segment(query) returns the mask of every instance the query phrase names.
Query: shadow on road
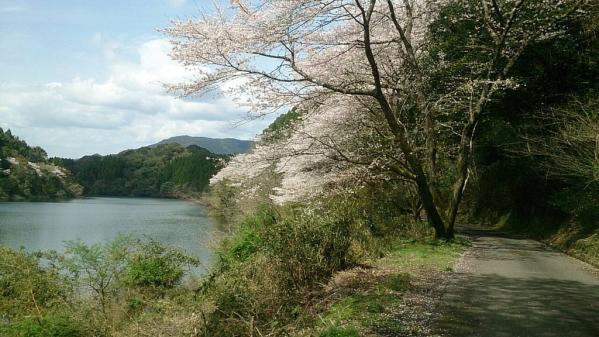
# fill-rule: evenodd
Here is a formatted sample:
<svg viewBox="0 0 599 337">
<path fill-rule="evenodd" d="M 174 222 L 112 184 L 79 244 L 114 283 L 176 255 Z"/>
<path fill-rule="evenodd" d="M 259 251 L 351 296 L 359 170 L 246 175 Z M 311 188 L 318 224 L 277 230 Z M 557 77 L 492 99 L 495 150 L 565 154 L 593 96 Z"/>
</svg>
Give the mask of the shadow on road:
<svg viewBox="0 0 599 337">
<path fill-rule="evenodd" d="M 472 276 L 460 275 L 449 293 L 444 297 L 441 309 L 444 314 L 437 324 L 438 334 L 448 336 L 504 336 L 508 337 L 523 336 L 545 336 L 568 337 L 586 336 L 590 337 L 599 336 L 599 286 L 591 285 L 573 281 L 554 280 L 542 278 L 532 279 L 521 279 L 507 278 L 496 275 L 488 275 Z"/>
<path fill-rule="evenodd" d="M 473 239 L 473 245 L 460 264 L 453 280 L 448 286 L 438 309 L 439 316 L 434 325 L 437 334 L 443 336 L 515 337 L 519 336 L 542 337 L 599 337 L 599 278 L 587 269 L 586 265 L 559 252 L 549 249 L 539 242 L 505 233 L 492 231 L 470 230 L 466 232 Z"/>
</svg>

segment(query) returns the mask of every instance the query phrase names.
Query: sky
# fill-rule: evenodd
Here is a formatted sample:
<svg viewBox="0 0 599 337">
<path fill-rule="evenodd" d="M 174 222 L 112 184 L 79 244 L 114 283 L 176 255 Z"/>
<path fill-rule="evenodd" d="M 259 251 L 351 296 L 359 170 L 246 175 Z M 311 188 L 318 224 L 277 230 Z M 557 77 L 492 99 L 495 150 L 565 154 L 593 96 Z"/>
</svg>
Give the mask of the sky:
<svg viewBox="0 0 599 337">
<path fill-rule="evenodd" d="M 251 139 L 269 124 L 274 117 L 251 121 L 244 121 L 246 112 L 236 104 L 234 98 L 214 95 L 207 97 L 180 98 L 166 92 L 163 84 L 180 82 L 190 78 L 190 73 L 180 65 L 169 58 L 170 42 L 158 29 L 167 27 L 172 19 L 194 18 L 200 8 L 211 8 L 212 0 L 0 0 L 0 128 L 8 129 L 31 145 L 43 147 L 50 156 L 78 158 L 84 155 L 117 153 L 123 150 L 148 145 L 172 136 L 184 135 L 226 138 Z"/>
</svg>

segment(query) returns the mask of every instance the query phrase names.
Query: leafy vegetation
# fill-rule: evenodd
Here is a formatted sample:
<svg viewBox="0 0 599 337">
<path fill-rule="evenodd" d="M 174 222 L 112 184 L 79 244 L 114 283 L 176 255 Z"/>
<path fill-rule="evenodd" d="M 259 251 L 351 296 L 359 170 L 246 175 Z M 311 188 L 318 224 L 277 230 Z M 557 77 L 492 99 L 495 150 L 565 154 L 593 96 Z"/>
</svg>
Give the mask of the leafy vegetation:
<svg viewBox="0 0 599 337">
<path fill-rule="evenodd" d="M 63 316 L 46 316 L 48 317 L 36 318 L 26 318 L 9 325 L 4 331 L 7 336 L 32 337 L 79 337 L 84 336 L 82 330 L 73 319 Z M 0 332 L 2 332 L 1 327 Z"/>
<path fill-rule="evenodd" d="M 226 237 L 217 251 L 218 258 L 212 271 L 201 286 L 204 300 L 214 304 L 217 308 L 205 312 L 206 320 L 204 327 L 206 333 L 227 336 L 259 334 L 267 335 L 298 334 L 298 328 L 311 324 L 313 317 L 306 314 L 306 308 L 312 308 L 321 296 L 326 294 L 325 285 L 338 273 L 390 254 L 388 249 L 397 237 L 407 237 L 430 240 L 434 233 L 427 225 L 413 223 L 412 217 L 391 203 L 377 202 L 378 187 L 360 189 L 354 194 L 321 199 L 318 204 L 277 206 L 270 203 L 263 204 L 236 225 L 232 234 Z M 446 254 L 447 264 L 451 264 L 456 255 Z M 343 329 L 338 331 L 333 329 L 330 334 L 351 330 Z M 267 195 L 257 199 L 267 200 Z"/>
<path fill-rule="evenodd" d="M 154 240 L 150 240 L 141 244 L 135 253 L 128 255 L 128 267 L 124 279 L 125 284 L 134 287 L 141 288 L 168 289 L 177 286 L 187 271 L 184 267 L 193 266 L 198 266 L 198 260 L 187 256 L 184 252 L 167 247 Z"/>
<path fill-rule="evenodd" d="M 262 132 L 262 137 L 260 141 L 270 143 L 289 138 L 291 132 L 293 127 L 298 121 L 301 117 L 301 112 L 295 108 L 280 115 Z"/>
<path fill-rule="evenodd" d="M 92 196 L 125 196 L 148 197 L 178 197 L 191 196 L 201 193 L 207 187 L 210 177 L 214 175 L 220 167 L 223 156 L 217 155 L 197 146 L 190 146 L 186 148 L 176 144 L 168 144 L 155 147 L 146 147 L 138 149 L 125 151 L 115 155 L 102 156 L 98 155 L 87 156 L 77 160 L 54 158 L 53 161 L 66 167 L 73 172 L 73 176 L 84 188 L 84 194 Z"/>
<path fill-rule="evenodd" d="M 47 154 L 41 147 L 32 147 L 12 134 L 10 130 L 5 131 L 0 128 L 0 200 L 47 200 L 73 198 L 82 194 L 81 186 L 74 182 L 69 173 L 64 167 L 53 165 L 47 158 Z"/>
<path fill-rule="evenodd" d="M 145 311 L 159 311 L 161 305 L 168 303 L 172 304 L 179 295 L 192 296 L 191 290 L 181 287 L 181 283 L 190 267 L 197 265 L 197 260 L 176 249 L 164 246 L 152 240 L 135 240 L 125 237 L 120 237 L 113 241 L 88 245 L 78 242 L 69 242 L 65 254 L 53 252 L 33 253 L 0 247 L 0 313 L 0 335 L 5 336 L 58 337 L 113 336 L 123 329 L 124 324 L 133 324 L 144 315 Z"/>
<path fill-rule="evenodd" d="M 3 131 L 5 130 L 0 129 L 0 158 L 13 157 L 20 157 L 32 162 L 44 162 L 47 158 L 47 153 L 41 147 L 31 147 L 24 141 L 13 135 L 10 130 Z"/>
<path fill-rule="evenodd" d="M 513 70 L 516 75 L 526 79 L 526 86 L 510 91 L 491 105 L 494 115 L 486 116 L 479 125 L 479 144 L 475 151 L 476 176 L 467 193 L 470 221 L 495 224 L 542 239 L 560 249 L 594 264 L 599 263 L 596 251 L 599 210 L 596 206 L 599 192 L 593 178 L 596 147 L 597 103 L 597 83 L 592 79 L 599 75 L 599 65 L 596 61 L 599 51 L 595 8 L 585 19 L 567 21 L 565 35 L 558 39 L 546 41 L 525 52 Z"/>
<path fill-rule="evenodd" d="M 0 283 L 1 295 L 0 311 L 2 320 L 10 319 L 15 317 L 24 316 L 38 316 L 40 311 L 59 304 L 68 292 L 69 290 L 62 282 L 60 274 L 54 269 L 41 267 L 38 262 L 39 257 L 21 250 L 14 250 L 4 247 L 0 247 Z"/>
</svg>

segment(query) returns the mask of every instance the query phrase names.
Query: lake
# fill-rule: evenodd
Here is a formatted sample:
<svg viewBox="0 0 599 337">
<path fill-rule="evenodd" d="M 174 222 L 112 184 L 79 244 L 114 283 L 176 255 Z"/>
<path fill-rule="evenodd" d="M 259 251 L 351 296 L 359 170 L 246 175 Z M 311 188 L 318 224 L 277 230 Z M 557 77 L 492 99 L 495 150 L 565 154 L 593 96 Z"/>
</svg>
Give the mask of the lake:
<svg viewBox="0 0 599 337">
<path fill-rule="evenodd" d="M 89 244 L 113 239 L 119 234 L 130 234 L 136 237 L 150 237 L 162 243 L 182 248 L 205 263 L 209 264 L 212 256 L 210 246 L 211 240 L 216 230 L 216 222 L 208 216 L 205 208 L 193 203 L 179 200 L 136 198 L 87 198 L 61 202 L 0 202 L 0 244 L 15 248 L 24 247 L 27 251 L 46 250 L 64 250 L 64 241 L 80 239 Z"/>
</svg>

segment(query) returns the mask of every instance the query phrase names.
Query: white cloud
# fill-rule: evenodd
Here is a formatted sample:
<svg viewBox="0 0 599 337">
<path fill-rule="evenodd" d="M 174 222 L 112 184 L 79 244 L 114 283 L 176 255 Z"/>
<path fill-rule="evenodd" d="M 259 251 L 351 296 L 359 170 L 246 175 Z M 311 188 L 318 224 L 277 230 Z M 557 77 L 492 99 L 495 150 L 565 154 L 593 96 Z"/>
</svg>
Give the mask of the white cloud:
<svg viewBox="0 0 599 337">
<path fill-rule="evenodd" d="M 184 0 L 167 0 L 168 4 L 176 8 L 179 8 L 183 6 L 188 1 Z"/>
<path fill-rule="evenodd" d="M 22 6 L 18 6 L 6 5 L 8 6 L 4 6 L 0 7 L 0 13 L 12 13 L 25 11 L 27 8 Z"/>
<path fill-rule="evenodd" d="M 162 83 L 174 83 L 185 80 L 190 75 L 186 69 L 169 58 L 170 44 L 164 40 L 158 39 L 144 42 L 134 48 L 137 54 L 137 60 L 133 62 L 121 56 L 119 47 L 114 47 L 106 58 L 111 62 L 105 79 L 89 78 L 77 78 L 64 82 L 54 82 L 34 85 L 15 83 L 0 84 L 0 127 L 13 129 L 15 133 L 35 145 L 39 145 L 47 149 L 51 155 L 76 157 L 93 153 L 112 153 L 136 146 L 146 145 L 168 137 L 185 134 L 212 137 L 227 137 L 250 138 L 267 125 L 267 121 L 259 121 L 236 127 L 232 123 L 241 119 L 243 112 L 232 100 L 224 97 L 209 99 L 180 99 L 166 93 Z M 112 42 L 97 34 L 92 40 L 101 48 Z"/>
</svg>

